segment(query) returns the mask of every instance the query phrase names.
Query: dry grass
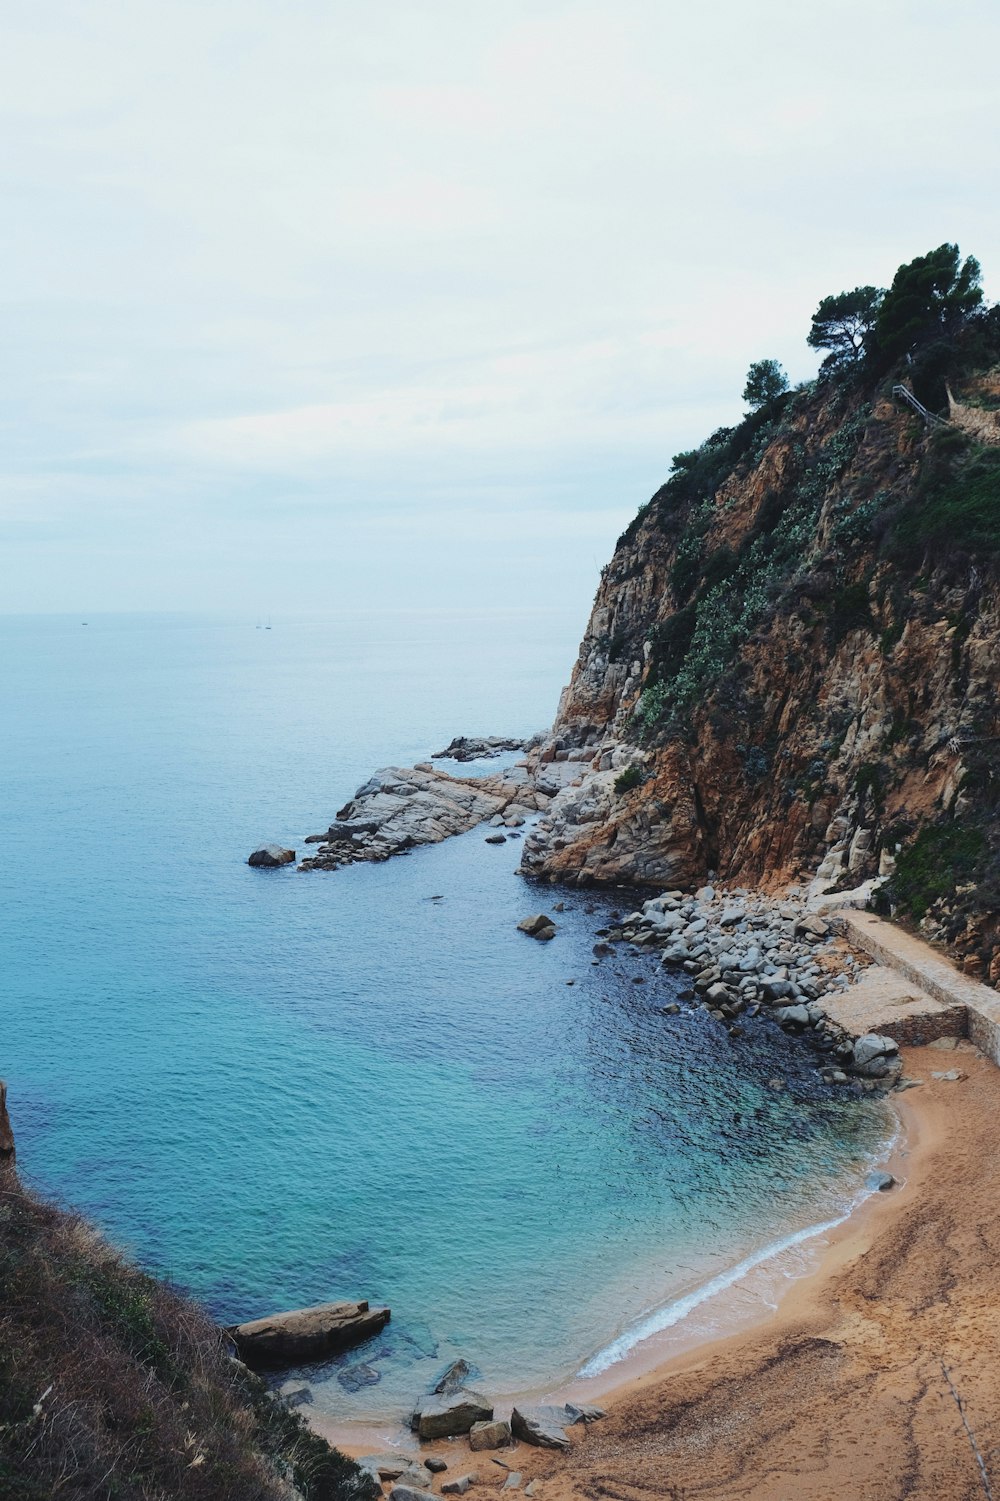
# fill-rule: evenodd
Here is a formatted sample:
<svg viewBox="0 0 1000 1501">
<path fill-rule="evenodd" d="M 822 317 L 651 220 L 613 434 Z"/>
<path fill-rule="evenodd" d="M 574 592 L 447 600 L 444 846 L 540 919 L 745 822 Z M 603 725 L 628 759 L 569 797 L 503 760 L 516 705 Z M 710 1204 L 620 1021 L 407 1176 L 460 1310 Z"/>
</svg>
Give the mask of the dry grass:
<svg viewBox="0 0 1000 1501">
<path fill-rule="evenodd" d="M 368 1476 L 306 1429 L 300 1418 L 272 1399 L 260 1381 L 230 1357 L 221 1333 L 197 1306 L 127 1263 L 84 1221 L 29 1194 L 11 1170 L 0 1168 L 0 1495 L 11 1501 L 221 1501 L 369 1501 L 380 1493 Z"/>
</svg>

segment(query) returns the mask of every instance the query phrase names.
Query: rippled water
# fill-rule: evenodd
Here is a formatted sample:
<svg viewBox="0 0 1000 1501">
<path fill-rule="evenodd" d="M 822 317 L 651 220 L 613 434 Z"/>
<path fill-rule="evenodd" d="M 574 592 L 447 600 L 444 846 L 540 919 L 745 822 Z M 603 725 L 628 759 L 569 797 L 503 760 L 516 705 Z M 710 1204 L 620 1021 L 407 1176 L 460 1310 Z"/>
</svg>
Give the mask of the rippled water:
<svg viewBox="0 0 1000 1501">
<path fill-rule="evenodd" d="M 650 956 L 627 953 L 593 964 L 594 930 L 620 897 L 569 896 L 556 941 L 542 946 L 515 932 L 518 919 L 554 899 L 517 879 L 518 841 L 487 847 L 480 831 L 392 862 L 335 873 L 253 872 L 243 862 L 254 844 L 272 837 L 299 847 L 377 765 L 421 759 L 456 733 L 526 733 L 547 723 L 572 659 L 580 623 L 541 613 L 534 617 L 377 616 L 283 620 L 267 633 L 248 621 L 163 618 L 0 620 L 4 698 L 3 1000 L 0 1069 L 8 1079 L 22 1166 L 35 1182 L 81 1206 L 151 1267 L 175 1277 L 227 1321 L 338 1296 L 388 1301 L 394 1318 L 382 1338 L 313 1375 L 319 1402 L 346 1417 L 400 1412 L 446 1357 L 462 1352 L 499 1391 L 567 1377 L 646 1315 L 776 1239 L 839 1211 L 888 1130 L 883 1107 L 823 1096 L 807 1056 L 764 1021 L 735 1041 L 701 1012 L 660 1015 L 672 987 Z M 379 1383 L 349 1394 L 336 1378 L 361 1358 L 380 1373 Z"/>
</svg>

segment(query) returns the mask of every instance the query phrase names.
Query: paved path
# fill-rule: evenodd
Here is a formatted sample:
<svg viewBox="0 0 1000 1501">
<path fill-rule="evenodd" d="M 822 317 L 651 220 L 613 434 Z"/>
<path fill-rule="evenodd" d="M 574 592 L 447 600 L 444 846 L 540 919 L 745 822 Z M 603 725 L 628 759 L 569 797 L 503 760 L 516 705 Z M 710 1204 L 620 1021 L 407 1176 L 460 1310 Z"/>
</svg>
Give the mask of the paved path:
<svg viewBox="0 0 1000 1501">
<path fill-rule="evenodd" d="M 867 1031 L 880 1032 L 906 1044 L 925 1043 L 947 1035 L 967 1036 L 994 1062 L 1000 1064 L 1000 993 L 962 974 L 944 955 L 903 929 L 868 912 L 844 908 L 828 914 L 831 924 L 851 945 L 869 954 L 879 965 L 840 998 L 824 997 L 828 1014 L 855 1035 Z"/>
</svg>

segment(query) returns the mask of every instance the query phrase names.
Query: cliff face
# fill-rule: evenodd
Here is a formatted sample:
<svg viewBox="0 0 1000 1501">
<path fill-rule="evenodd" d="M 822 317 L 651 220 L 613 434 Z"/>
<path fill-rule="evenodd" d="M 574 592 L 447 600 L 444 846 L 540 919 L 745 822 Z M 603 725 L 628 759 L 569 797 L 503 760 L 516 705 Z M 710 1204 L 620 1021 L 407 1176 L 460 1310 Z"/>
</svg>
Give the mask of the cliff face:
<svg viewBox="0 0 1000 1501">
<path fill-rule="evenodd" d="M 930 431 L 892 397 L 890 381 L 880 390 L 824 384 L 789 398 L 675 461 L 675 473 L 624 534 L 604 574 L 570 682 L 542 759 L 578 759 L 583 746 L 594 751 L 577 784 L 563 790 L 525 850 L 524 872 L 578 881 L 686 885 L 714 872 L 729 882 L 764 885 L 816 877 L 844 888 L 899 865 L 897 898 L 966 953 L 968 968 L 1000 978 L 995 914 L 1000 726 L 1000 452 L 957 429 Z M 990 405 L 996 374 L 963 382 L 961 397 Z"/>
</svg>

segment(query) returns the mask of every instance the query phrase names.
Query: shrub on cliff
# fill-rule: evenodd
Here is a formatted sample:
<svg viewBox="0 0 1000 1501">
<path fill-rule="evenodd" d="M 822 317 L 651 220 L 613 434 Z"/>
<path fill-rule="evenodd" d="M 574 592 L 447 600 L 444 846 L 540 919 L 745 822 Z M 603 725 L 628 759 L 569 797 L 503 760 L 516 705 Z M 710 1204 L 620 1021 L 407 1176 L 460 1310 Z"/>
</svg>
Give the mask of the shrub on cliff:
<svg viewBox="0 0 1000 1501">
<path fill-rule="evenodd" d="M 899 267 L 880 307 L 875 331 L 878 350 L 888 364 L 916 349 L 919 345 L 944 334 L 954 334 L 964 319 L 982 304 L 980 263 L 970 255 L 962 262 L 958 245 L 947 243 Z"/>
<path fill-rule="evenodd" d="M 881 304 L 885 295 L 884 290 L 867 284 L 849 291 L 824 297 L 814 315 L 807 341 L 811 348 L 830 351 L 823 365 L 827 371 L 844 366 L 856 365 L 870 348 Z"/>
<path fill-rule="evenodd" d="M 953 896 L 957 886 L 972 879 L 978 874 L 987 852 L 986 840 L 981 831 L 954 822 L 924 828 L 899 854 L 894 874 L 884 890 L 884 897 L 891 906 L 919 921 L 936 902 Z"/>
<path fill-rule="evenodd" d="M 380 1493 L 373 1480 L 307 1429 L 299 1417 L 272 1399 L 259 1379 L 228 1357 L 223 1336 L 198 1307 L 124 1261 L 82 1220 L 29 1195 L 11 1170 L 0 1171 L 0 1493 L 6 1501 L 143 1501 L 164 1496 L 189 1501 L 289 1501 L 291 1483 L 307 1501 L 374 1501 Z"/>
<path fill-rule="evenodd" d="M 788 376 L 778 361 L 772 358 L 766 358 L 752 363 L 748 371 L 743 397 L 753 411 L 772 405 L 780 397 L 788 391 Z"/>
</svg>

